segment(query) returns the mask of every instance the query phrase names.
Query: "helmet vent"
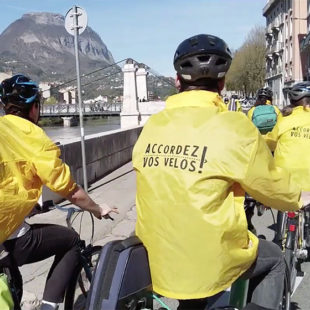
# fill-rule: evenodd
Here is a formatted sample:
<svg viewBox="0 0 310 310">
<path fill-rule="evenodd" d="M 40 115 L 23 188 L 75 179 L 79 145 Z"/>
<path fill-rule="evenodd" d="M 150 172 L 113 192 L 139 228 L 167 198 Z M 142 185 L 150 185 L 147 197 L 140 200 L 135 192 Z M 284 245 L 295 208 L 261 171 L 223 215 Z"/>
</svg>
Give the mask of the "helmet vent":
<svg viewBox="0 0 310 310">
<path fill-rule="evenodd" d="M 216 61 L 215 65 L 218 65 L 216 66 L 221 65 L 225 65 L 227 62 L 228 61 L 222 58 L 220 58 Z"/>
<path fill-rule="evenodd" d="M 209 43 L 211 46 L 215 46 L 216 45 L 215 41 L 211 39 L 211 41 L 209 38 Z"/>
<path fill-rule="evenodd" d="M 210 56 L 208 55 L 201 55 L 203 56 L 199 56 L 197 57 L 200 62 L 204 62 L 208 63 L 210 59 Z"/>
<path fill-rule="evenodd" d="M 192 47 L 199 45 L 198 44 L 198 38 L 196 37 L 194 37 L 190 39 L 190 43 Z"/>
<path fill-rule="evenodd" d="M 191 68 L 192 66 L 191 62 L 187 61 L 181 64 L 180 65 L 181 68 Z"/>
</svg>

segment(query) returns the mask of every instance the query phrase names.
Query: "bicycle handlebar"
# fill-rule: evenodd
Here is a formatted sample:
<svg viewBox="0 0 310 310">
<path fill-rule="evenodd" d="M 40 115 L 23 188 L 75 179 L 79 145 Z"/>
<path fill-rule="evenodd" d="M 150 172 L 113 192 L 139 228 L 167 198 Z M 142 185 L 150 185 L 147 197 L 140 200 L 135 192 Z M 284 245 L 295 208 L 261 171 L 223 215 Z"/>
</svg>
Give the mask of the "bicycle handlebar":
<svg viewBox="0 0 310 310">
<path fill-rule="evenodd" d="M 71 207 L 66 207 L 55 204 L 53 200 L 47 200 L 42 203 L 42 205 L 41 206 L 38 202 L 35 206 L 32 211 L 29 215 L 29 217 L 35 216 L 35 215 L 48 212 L 55 209 L 61 210 L 63 212 L 67 212 L 66 221 L 68 227 L 71 227 L 71 218 L 73 214 L 79 212 L 83 212 L 83 210 L 79 208 Z"/>
<path fill-rule="evenodd" d="M 42 206 L 38 203 L 36 204 L 31 212 L 27 217 L 31 217 L 35 215 L 48 212 L 52 210 L 57 209 L 63 212 L 67 212 L 66 219 L 66 223 L 68 228 L 72 228 L 73 230 L 72 224 L 74 220 L 74 219 L 71 221 L 73 214 L 78 213 L 82 213 L 85 211 L 84 210 L 77 207 L 70 207 L 62 206 L 55 204 L 53 200 L 47 200 L 42 203 Z M 91 212 L 89 212 L 91 218 L 92 224 L 92 229 L 90 242 L 91 244 L 93 239 L 94 233 L 94 220 L 93 216 Z"/>
</svg>

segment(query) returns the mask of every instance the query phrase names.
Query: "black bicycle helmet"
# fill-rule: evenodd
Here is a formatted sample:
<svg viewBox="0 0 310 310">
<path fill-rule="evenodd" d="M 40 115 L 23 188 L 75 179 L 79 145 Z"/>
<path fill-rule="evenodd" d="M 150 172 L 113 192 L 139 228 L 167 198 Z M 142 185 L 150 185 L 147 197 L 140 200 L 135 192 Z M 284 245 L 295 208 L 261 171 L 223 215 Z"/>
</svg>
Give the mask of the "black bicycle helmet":
<svg viewBox="0 0 310 310">
<path fill-rule="evenodd" d="M 262 88 L 258 90 L 257 94 L 257 98 L 262 97 L 266 97 L 266 99 L 271 100 L 272 100 L 273 94 L 272 90 L 270 88 L 266 87 L 264 88 Z"/>
<path fill-rule="evenodd" d="M 290 100 L 297 101 L 305 97 L 310 97 L 310 81 L 304 81 L 306 82 L 301 82 L 294 85 L 289 89 L 288 94 Z"/>
<path fill-rule="evenodd" d="M 178 47 L 174 56 L 174 67 L 181 79 L 186 81 L 193 82 L 204 78 L 208 78 L 217 80 L 223 78 L 231 65 L 232 57 L 231 51 L 223 40 L 215 36 L 205 34 L 201 34 L 189 38 L 183 41 Z"/>
<path fill-rule="evenodd" d="M 27 77 L 21 74 L 18 74 L 8 79 L 3 80 L 0 85 L 0 96 L 1 102 L 5 105 L 9 103 L 21 106 L 25 106 L 33 103 L 37 99 L 39 99 L 40 95 L 39 88 L 36 82 L 33 81 Z"/>
</svg>

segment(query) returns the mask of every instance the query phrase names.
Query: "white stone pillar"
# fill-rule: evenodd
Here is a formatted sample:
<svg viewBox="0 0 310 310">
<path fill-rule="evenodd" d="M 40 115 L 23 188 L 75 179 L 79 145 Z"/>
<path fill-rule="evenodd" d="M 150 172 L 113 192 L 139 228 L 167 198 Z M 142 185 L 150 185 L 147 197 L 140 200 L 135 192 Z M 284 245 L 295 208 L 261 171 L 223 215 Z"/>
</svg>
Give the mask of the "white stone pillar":
<svg viewBox="0 0 310 310">
<path fill-rule="evenodd" d="M 141 66 L 142 67 L 139 67 L 136 73 L 137 92 L 138 101 L 148 101 L 147 80 L 146 78 L 149 72 L 146 72 L 145 68 Z"/>
<path fill-rule="evenodd" d="M 65 127 L 71 127 L 72 125 L 72 117 L 62 117 L 63 121 L 64 128 Z"/>
<path fill-rule="evenodd" d="M 71 102 L 69 103 L 74 104 L 76 104 L 76 90 L 75 89 L 70 91 Z"/>
<path fill-rule="evenodd" d="M 66 104 L 70 104 L 71 103 L 71 99 L 70 92 L 69 91 L 65 91 L 63 94 L 63 97 Z"/>
<path fill-rule="evenodd" d="M 137 101 L 137 97 L 136 74 L 137 69 L 132 59 L 128 59 L 125 64 L 122 70 L 123 72 L 124 85 L 123 86 L 123 102 L 121 116 L 121 128 L 131 127 L 139 125 L 139 115 Z"/>
</svg>

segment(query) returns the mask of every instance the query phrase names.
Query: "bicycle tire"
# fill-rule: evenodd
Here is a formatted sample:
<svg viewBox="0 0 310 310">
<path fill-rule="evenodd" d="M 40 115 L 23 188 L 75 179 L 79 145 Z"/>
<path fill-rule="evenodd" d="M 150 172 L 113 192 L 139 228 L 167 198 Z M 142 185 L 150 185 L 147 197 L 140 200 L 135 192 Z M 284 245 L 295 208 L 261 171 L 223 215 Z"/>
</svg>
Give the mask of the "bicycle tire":
<svg viewBox="0 0 310 310">
<path fill-rule="evenodd" d="M 85 268 L 89 268 L 92 275 L 94 273 L 96 265 L 99 259 L 99 256 L 101 252 L 102 246 L 95 246 L 90 249 L 85 257 L 87 261 L 87 266 L 80 265 L 72 278 L 66 292 L 64 304 L 64 310 L 84 310 L 85 308 L 88 290 L 90 289 L 90 281 L 86 275 L 86 271 Z"/>
<path fill-rule="evenodd" d="M 282 300 L 279 310 L 290 310 L 291 308 L 291 290 L 290 279 L 290 275 L 289 270 L 287 264 L 285 264 L 286 266 L 284 282 L 284 286 Z"/>
<path fill-rule="evenodd" d="M 292 294 L 295 286 L 297 275 L 297 259 L 294 253 L 294 250 L 288 249 L 286 248 L 284 253 L 284 257 L 288 267 L 290 278 L 290 291 Z"/>
</svg>

